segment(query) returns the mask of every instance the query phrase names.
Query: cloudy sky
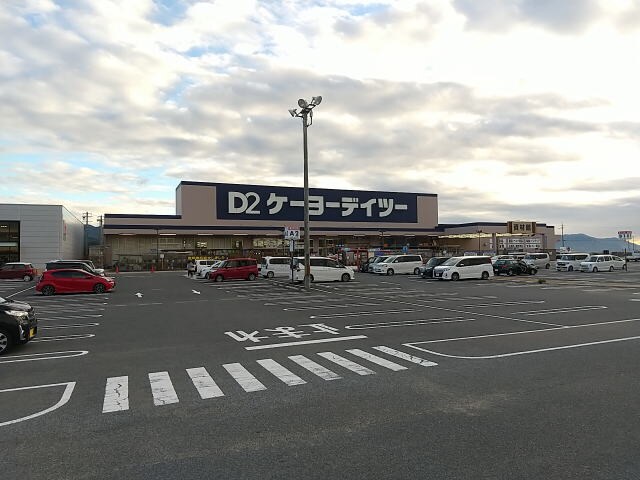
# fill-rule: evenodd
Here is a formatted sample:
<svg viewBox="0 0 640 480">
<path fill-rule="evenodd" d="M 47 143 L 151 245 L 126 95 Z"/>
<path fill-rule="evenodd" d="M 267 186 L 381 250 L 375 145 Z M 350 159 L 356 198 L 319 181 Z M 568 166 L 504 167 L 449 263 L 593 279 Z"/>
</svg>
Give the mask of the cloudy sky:
<svg viewBox="0 0 640 480">
<path fill-rule="evenodd" d="M 300 98 L 323 95 L 309 132 L 311 186 L 438 193 L 441 222 L 535 220 L 565 226 L 565 232 L 612 236 L 619 230 L 640 230 L 640 0 L 428 0 L 424 1 L 288 0 L 1 0 L 0 9 L 0 203 L 62 203 L 76 213 L 174 213 L 174 189 L 180 180 L 302 186 L 301 123 L 287 114 Z"/>
</svg>

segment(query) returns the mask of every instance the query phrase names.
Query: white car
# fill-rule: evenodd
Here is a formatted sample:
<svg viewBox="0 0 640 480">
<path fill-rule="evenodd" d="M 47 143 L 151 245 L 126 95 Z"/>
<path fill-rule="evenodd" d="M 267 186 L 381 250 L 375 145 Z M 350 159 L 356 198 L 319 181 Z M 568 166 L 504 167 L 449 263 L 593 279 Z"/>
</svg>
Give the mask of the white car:
<svg viewBox="0 0 640 480">
<path fill-rule="evenodd" d="M 353 268 L 343 265 L 335 260 L 325 257 L 310 257 L 310 273 L 312 282 L 331 281 L 338 281 L 347 282 L 356 278 Z M 304 257 L 296 257 L 297 264 L 296 268 L 292 271 L 293 280 L 297 282 L 304 281 L 305 272 Z"/>
<path fill-rule="evenodd" d="M 419 275 L 424 262 L 420 255 L 413 255 L 407 254 L 403 255 L 393 255 L 381 262 L 373 263 L 373 273 L 386 275 L 403 274 L 412 274 Z"/>
<path fill-rule="evenodd" d="M 205 265 L 201 267 L 199 271 L 197 271 L 196 276 L 200 278 L 204 278 L 209 279 L 209 274 L 212 270 L 217 268 L 221 265 L 224 260 L 219 260 L 215 261 L 209 265 Z"/>
<path fill-rule="evenodd" d="M 623 270 L 627 268 L 625 260 L 617 256 L 609 255 L 593 255 L 585 261 L 581 262 L 580 267 L 581 272 L 613 271 L 617 269 Z"/>
<path fill-rule="evenodd" d="M 265 278 L 282 277 L 290 277 L 291 271 L 291 261 L 290 257 L 276 257 L 268 256 L 263 258 L 260 264 L 258 265 L 259 275 Z"/>
<path fill-rule="evenodd" d="M 534 266 L 539 269 L 549 269 L 551 265 L 550 262 L 551 262 L 550 257 L 548 253 L 530 253 L 524 256 L 524 262 L 530 265 Z"/>
<path fill-rule="evenodd" d="M 556 266 L 556 271 L 576 271 L 580 270 L 581 263 L 587 260 L 591 255 L 587 253 L 565 253 L 557 257 Z"/>
<path fill-rule="evenodd" d="M 451 280 L 456 281 L 460 279 L 474 278 L 486 280 L 494 275 L 490 256 L 465 256 L 463 257 L 453 257 L 446 261 L 441 265 L 435 267 L 433 277 L 438 279 Z"/>
</svg>

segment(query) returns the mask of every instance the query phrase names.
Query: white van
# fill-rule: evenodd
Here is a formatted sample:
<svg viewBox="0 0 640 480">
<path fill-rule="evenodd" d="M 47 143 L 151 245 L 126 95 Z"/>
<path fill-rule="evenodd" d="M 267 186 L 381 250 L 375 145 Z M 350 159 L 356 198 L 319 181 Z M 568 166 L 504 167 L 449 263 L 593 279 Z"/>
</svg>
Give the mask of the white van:
<svg viewBox="0 0 640 480">
<path fill-rule="evenodd" d="M 268 256 L 263 258 L 258 267 L 259 273 L 262 277 L 267 278 L 281 277 L 290 278 L 291 270 L 291 261 L 290 257 L 274 257 Z"/>
<path fill-rule="evenodd" d="M 202 268 L 212 266 L 218 260 L 212 259 L 205 259 L 203 260 L 195 260 L 196 269 L 195 274 L 196 272 L 196 276 L 202 276 L 205 274 L 202 272 Z"/>
<path fill-rule="evenodd" d="M 310 273 L 312 282 L 331 281 L 339 281 L 346 282 L 355 279 L 355 272 L 351 267 L 345 266 L 335 260 L 325 257 L 310 257 Z M 304 281 L 305 270 L 304 257 L 296 257 L 296 267 L 292 272 L 293 276 L 293 280 L 297 282 Z"/>
<path fill-rule="evenodd" d="M 403 255 L 393 255 L 381 262 L 373 263 L 373 272 L 379 274 L 391 275 L 398 274 L 413 274 L 417 275 L 420 274 L 420 269 L 423 265 L 423 258 L 419 255 L 413 255 L 407 254 Z"/>
<path fill-rule="evenodd" d="M 493 276 L 493 267 L 491 261 L 491 257 L 487 256 L 465 256 L 463 257 L 453 257 L 446 261 L 441 265 L 434 268 L 434 278 L 456 281 L 462 279 L 472 278 L 485 280 Z"/>
<path fill-rule="evenodd" d="M 528 264 L 534 266 L 539 269 L 543 268 L 548 269 L 550 268 L 550 257 L 548 253 L 530 253 L 525 256 L 523 260 Z"/>
<path fill-rule="evenodd" d="M 625 270 L 627 267 L 625 260 L 617 256 L 609 255 L 592 255 L 580 264 L 580 272 L 612 271 L 618 269 Z"/>
<path fill-rule="evenodd" d="M 557 256 L 556 267 L 556 271 L 576 271 L 580 270 L 580 266 L 581 262 L 586 261 L 591 255 L 587 253 L 565 253 Z"/>
</svg>

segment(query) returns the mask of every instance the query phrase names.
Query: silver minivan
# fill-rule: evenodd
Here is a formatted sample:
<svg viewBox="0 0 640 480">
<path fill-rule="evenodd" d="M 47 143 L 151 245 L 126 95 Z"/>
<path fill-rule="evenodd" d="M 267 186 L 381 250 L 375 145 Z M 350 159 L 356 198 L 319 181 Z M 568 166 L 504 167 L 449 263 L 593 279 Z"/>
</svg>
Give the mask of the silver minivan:
<svg viewBox="0 0 640 480">
<path fill-rule="evenodd" d="M 550 257 L 548 253 L 529 253 L 525 255 L 523 260 L 528 264 L 535 266 L 539 269 L 543 268 L 545 269 L 549 269 L 551 265 L 550 264 Z"/>
<path fill-rule="evenodd" d="M 581 262 L 586 261 L 591 255 L 587 253 L 568 253 L 557 256 L 556 264 L 556 271 L 579 271 Z"/>
<path fill-rule="evenodd" d="M 265 278 L 284 277 L 290 277 L 291 273 L 291 261 L 290 257 L 276 257 L 268 256 L 263 258 L 261 262 L 258 266 L 259 271 L 259 275 Z"/>
</svg>

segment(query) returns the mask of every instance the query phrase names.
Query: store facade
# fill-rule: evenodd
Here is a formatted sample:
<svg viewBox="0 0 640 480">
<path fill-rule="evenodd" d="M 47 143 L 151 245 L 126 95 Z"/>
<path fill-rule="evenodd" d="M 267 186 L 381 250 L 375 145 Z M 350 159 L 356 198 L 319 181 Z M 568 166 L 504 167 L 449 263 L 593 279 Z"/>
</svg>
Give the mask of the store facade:
<svg viewBox="0 0 640 480">
<path fill-rule="evenodd" d="M 125 270 L 146 270 L 153 266 L 158 269 L 182 269 L 189 258 L 223 258 L 245 256 L 258 258 L 268 255 L 289 255 L 289 243 L 282 237 L 285 227 L 300 229 L 303 237 L 303 189 L 291 187 L 214 183 L 182 181 L 176 189 L 176 215 L 149 215 L 105 214 L 104 228 L 105 244 L 105 266 L 117 265 Z M 474 223 L 458 225 L 442 225 L 438 223 L 438 199 L 437 194 L 325 189 L 311 189 L 309 199 L 311 252 L 317 255 L 340 255 L 348 263 L 357 263 L 361 258 L 382 252 L 419 252 L 426 256 L 447 252 L 462 253 L 474 249 L 487 253 L 499 250 L 499 235 L 514 236 L 508 231 L 508 223 Z M 533 238 L 547 236 L 546 245 L 555 245 L 553 227 L 533 222 L 536 232 L 517 234 Z M 474 233 L 484 240 L 477 243 Z M 302 251 L 301 243 L 295 248 L 298 253 Z M 547 248 L 540 243 L 539 249 Z"/>
</svg>

